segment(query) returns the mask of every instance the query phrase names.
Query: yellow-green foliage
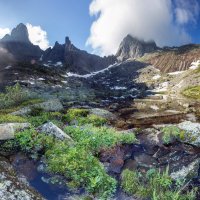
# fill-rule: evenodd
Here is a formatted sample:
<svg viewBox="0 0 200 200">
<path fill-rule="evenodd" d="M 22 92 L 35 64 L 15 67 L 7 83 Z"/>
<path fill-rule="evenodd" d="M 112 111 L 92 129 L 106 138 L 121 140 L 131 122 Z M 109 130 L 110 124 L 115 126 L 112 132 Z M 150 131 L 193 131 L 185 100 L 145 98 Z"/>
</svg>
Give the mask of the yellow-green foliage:
<svg viewBox="0 0 200 200">
<path fill-rule="evenodd" d="M 70 123 L 74 123 L 79 125 L 90 124 L 94 125 L 95 126 L 101 126 L 103 125 L 108 121 L 104 118 L 93 114 L 89 114 L 89 111 L 86 109 L 69 109 L 65 117 L 66 120 Z"/>
<path fill-rule="evenodd" d="M 136 196 L 140 198 L 156 200 L 161 200 L 159 199 L 166 200 L 195 200 L 196 195 L 196 191 L 194 190 L 185 192 L 184 195 L 181 190 L 185 187 L 184 186 L 185 183 L 178 180 L 174 183 L 168 173 L 168 170 L 162 173 L 157 170 L 153 169 L 149 170 L 146 174 L 142 174 L 137 171 L 131 171 L 127 169 L 123 171 L 122 176 L 122 181 L 121 185 L 124 191 L 130 195 L 132 195 Z"/>
<path fill-rule="evenodd" d="M 183 95 L 189 98 L 198 99 L 200 99 L 200 85 L 198 86 L 190 87 L 186 89 L 182 92 Z"/>
<path fill-rule="evenodd" d="M 13 123 L 11 122 L 22 123 L 28 121 L 22 117 L 18 116 L 11 115 L 7 114 L 0 114 L 0 123 Z"/>
<path fill-rule="evenodd" d="M 86 109 L 81 109 L 73 108 L 71 109 L 70 109 L 67 111 L 66 118 L 68 121 L 72 121 L 77 119 L 81 117 L 86 117 L 89 113 L 90 112 Z"/>
<path fill-rule="evenodd" d="M 39 98 L 34 98 L 36 99 L 30 99 L 23 102 L 22 102 L 20 106 L 22 106 L 20 107 L 24 106 L 32 105 L 44 102 L 44 100 Z"/>
</svg>

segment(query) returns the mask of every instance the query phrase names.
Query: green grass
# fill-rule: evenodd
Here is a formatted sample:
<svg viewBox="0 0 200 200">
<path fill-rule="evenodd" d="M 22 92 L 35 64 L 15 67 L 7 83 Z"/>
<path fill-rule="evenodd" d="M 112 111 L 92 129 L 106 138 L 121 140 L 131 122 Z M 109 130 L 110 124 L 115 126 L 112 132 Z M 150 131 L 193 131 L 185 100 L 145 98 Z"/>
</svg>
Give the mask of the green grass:
<svg viewBox="0 0 200 200">
<path fill-rule="evenodd" d="M 161 129 L 161 131 L 163 134 L 162 139 L 164 144 L 168 144 L 172 142 L 176 139 L 184 140 L 185 138 L 184 139 L 185 135 L 185 131 L 182 130 L 175 126 L 167 126 L 169 127 L 165 127 Z"/>
<path fill-rule="evenodd" d="M 121 186 L 125 192 L 131 195 L 141 198 L 156 200 L 161 200 L 159 199 L 166 200 L 195 200 L 196 194 L 196 190 L 187 191 L 183 194 L 182 188 L 184 188 L 184 182 L 179 182 L 181 181 L 174 182 L 169 175 L 168 170 L 168 168 L 165 172 L 161 173 L 160 171 L 153 169 L 149 170 L 146 174 L 141 174 L 140 172 L 136 171 L 124 170 L 122 174 L 122 179 Z"/>
<path fill-rule="evenodd" d="M 0 114 L 0 123 L 15 123 L 13 122 L 19 123 L 23 123 L 28 121 L 24 118 L 19 116 L 16 116 L 8 114 Z"/>
<path fill-rule="evenodd" d="M 200 86 L 193 86 L 195 87 L 190 87 L 186 89 L 183 91 L 182 92 L 183 95 L 189 98 L 196 99 L 200 99 Z"/>
</svg>

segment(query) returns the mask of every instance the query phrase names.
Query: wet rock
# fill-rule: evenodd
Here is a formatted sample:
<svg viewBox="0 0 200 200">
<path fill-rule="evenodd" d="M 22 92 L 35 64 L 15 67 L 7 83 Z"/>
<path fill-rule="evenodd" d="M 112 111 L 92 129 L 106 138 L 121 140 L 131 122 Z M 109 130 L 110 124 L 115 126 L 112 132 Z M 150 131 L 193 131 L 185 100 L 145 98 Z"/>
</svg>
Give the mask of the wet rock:
<svg viewBox="0 0 200 200">
<path fill-rule="evenodd" d="M 185 131 L 184 135 L 183 136 L 180 140 L 187 143 L 194 145 L 198 147 L 200 147 L 200 123 L 194 123 L 189 121 L 185 121 L 177 125 L 180 129 Z"/>
<path fill-rule="evenodd" d="M 89 110 L 91 114 L 94 114 L 101 117 L 105 118 L 109 120 L 115 120 L 117 117 L 112 113 L 106 110 L 97 108 L 93 108 L 95 109 L 91 109 Z"/>
<path fill-rule="evenodd" d="M 148 169 L 155 168 L 157 166 L 157 162 L 156 159 L 151 156 L 144 153 L 135 153 L 134 156 L 134 160 L 135 160 L 138 167 L 143 167 Z"/>
<path fill-rule="evenodd" d="M 63 131 L 58 127 L 51 122 L 48 122 L 37 128 L 37 130 L 42 133 L 44 133 L 48 135 L 50 135 L 56 137 L 58 139 L 62 140 L 66 139 L 70 141 L 73 141 L 72 138 Z"/>
<path fill-rule="evenodd" d="M 22 174 L 26 177 L 29 181 L 34 179 L 36 176 L 37 171 L 36 170 L 36 165 L 33 160 L 29 159 L 26 155 L 21 153 L 16 153 L 18 154 L 15 154 L 11 156 L 10 155 L 10 160 L 12 165 L 17 172 L 17 173 Z"/>
<path fill-rule="evenodd" d="M 30 124 L 28 123 L 6 123 L 4 124 L 0 124 L 0 140 L 3 140 L 14 139 L 14 134 L 18 131 L 22 130 L 26 128 L 29 128 L 30 126 Z"/>
<path fill-rule="evenodd" d="M 100 161 L 103 162 L 103 163 L 105 167 L 108 172 L 116 173 L 120 173 L 124 165 L 124 161 L 129 158 L 130 158 L 131 154 L 130 153 L 131 149 L 130 146 L 126 145 L 128 146 L 124 145 L 126 146 L 118 146 L 114 148 L 107 150 L 102 150 L 100 154 Z"/>
<path fill-rule="evenodd" d="M 26 115 L 30 113 L 33 108 L 40 108 L 45 111 L 47 112 L 51 112 L 60 111 L 64 109 L 62 104 L 61 103 L 59 99 L 54 99 L 41 103 L 30 106 L 25 107 L 15 112 L 11 113 L 13 115 Z"/>
<path fill-rule="evenodd" d="M 26 180 L 24 177 L 23 179 L 18 177 L 15 172 L 15 171 L 11 165 L 9 164 L 8 160 L 4 159 L 5 158 L 0 157 L 0 194 L 1 200 L 41 200 L 45 199 L 32 188 L 28 185 Z"/>
</svg>

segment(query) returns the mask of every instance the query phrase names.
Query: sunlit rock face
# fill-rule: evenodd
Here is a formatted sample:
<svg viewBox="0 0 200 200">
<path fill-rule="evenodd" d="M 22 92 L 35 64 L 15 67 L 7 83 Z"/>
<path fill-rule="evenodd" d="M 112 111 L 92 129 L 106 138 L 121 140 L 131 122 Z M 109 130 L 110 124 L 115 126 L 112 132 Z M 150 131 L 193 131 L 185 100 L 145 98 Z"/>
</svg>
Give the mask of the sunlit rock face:
<svg viewBox="0 0 200 200">
<path fill-rule="evenodd" d="M 117 56 L 118 60 L 123 61 L 131 58 L 134 59 L 142 56 L 146 53 L 150 53 L 158 49 L 155 42 L 153 41 L 146 42 L 142 40 L 140 40 L 131 36 L 132 35 L 127 35 L 123 40 L 121 43 L 119 48 L 116 54 L 116 58 Z"/>
</svg>

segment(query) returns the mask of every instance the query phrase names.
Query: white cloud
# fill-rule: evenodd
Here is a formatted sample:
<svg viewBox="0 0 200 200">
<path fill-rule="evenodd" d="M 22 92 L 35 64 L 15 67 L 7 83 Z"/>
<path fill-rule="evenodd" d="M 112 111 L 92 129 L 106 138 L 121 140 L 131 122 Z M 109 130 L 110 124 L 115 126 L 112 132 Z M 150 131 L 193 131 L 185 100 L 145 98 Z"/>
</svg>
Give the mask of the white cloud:
<svg viewBox="0 0 200 200">
<path fill-rule="evenodd" d="M 196 20 L 199 14 L 200 8 L 198 3 L 197 0 L 188 0 L 190 1 L 182 0 L 176 0 L 176 7 L 175 11 L 177 23 L 182 24 L 186 24 L 190 22 L 196 23 Z"/>
<path fill-rule="evenodd" d="M 6 34 L 10 34 L 10 32 L 11 32 L 9 28 L 0 28 L 0 39 L 2 39 Z"/>
<path fill-rule="evenodd" d="M 91 32 L 89 37 L 87 41 L 87 45 L 91 45 L 93 49 L 99 52 L 103 55 L 107 55 L 112 53 L 116 53 L 118 47 L 123 38 L 128 34 L 146 40 L 155 40 L 158 46 L 173 45 L 178 45 L 192 41 L 185 29 L 185 27 L 181 24 L 191 21 L 191 16 L 186 16 L 179 11 L 175 12 L 176 8 L 183 8 L 182 3 L 186 0 L 176 0 L 177 4 L 175 8 L 172 0 L 103 0 L 92 0 L 92 3 L 90 5 L 90 15 L 95 16 L 95 20 L 91 27 Z"/>
<path fill-rule="evenodd" d="M 49 46 L 49 42 L 47 38 L 47 32 L 43 30 L 40 26 L 34 26 L 28 23 L 26 25 L 28 30 L 29 36 L 30 41 L 34 44 L 40 46 L 40 48 L 44 50 L 48 48 Z"/>
</svg>

